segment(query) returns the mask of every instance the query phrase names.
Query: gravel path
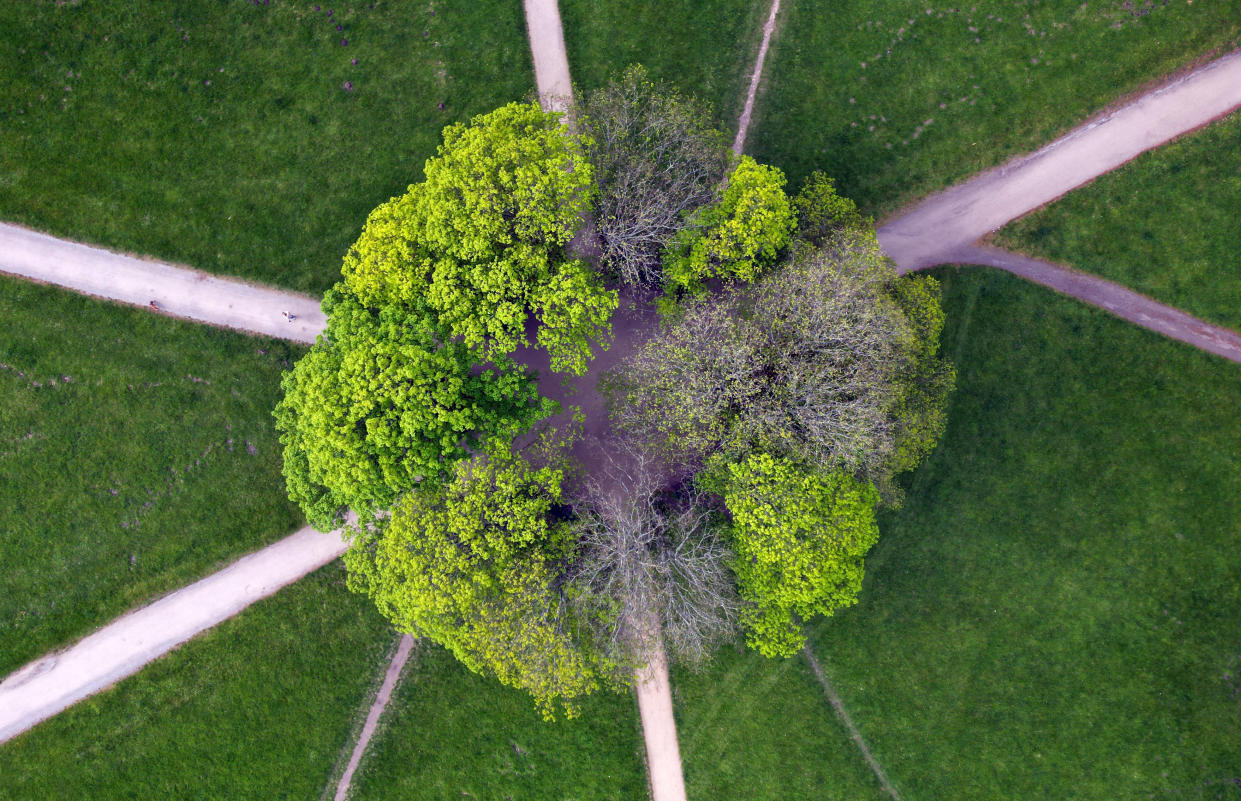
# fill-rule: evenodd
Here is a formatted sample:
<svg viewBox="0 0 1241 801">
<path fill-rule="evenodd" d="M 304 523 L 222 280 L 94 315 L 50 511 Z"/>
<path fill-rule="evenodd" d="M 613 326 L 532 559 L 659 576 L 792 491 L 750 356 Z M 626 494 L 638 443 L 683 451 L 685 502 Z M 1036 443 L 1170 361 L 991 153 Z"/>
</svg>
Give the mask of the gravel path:
<svg viewBox="0 0 1241 801">
<path fill-rule="evenodd" d="M 652 801 L 687 801 L 674 716 L 670 682 L 665 653 L 659 638 L 652 638 L 656 649 L 647 665 L 638 673 L 635 687 L 645 744 Z"/>
<path fill-rule="evenodd" d="M 572 86 L 562 26 L 557 0 L 523 0 L 538 92 L 541 105 L 547 110 L 564 110 L 572 100 Z"/>
<path fill-rule="evenodd" d="M 0 223 L 0 271 L 71 289 L 89 295 L 147 308 L 177 317 L 310 344 L 326 324 L 317 299 L 310 296 L 247 283 L 235 278 L 222 278 L 185 267 L 114 252 L 101 248 L 59 239 L 15 225 Z M 291 321 L 284 317 L 283 311 L 294 315 Z"/>
<path fill-rule="evenodd" d="M 913 270 L 953 261 L 950 254 L 1073 189 L 1155 147 L 1206 124 L 1241 107 L 1241 51 L 1235 51 L 1183 76 L 1178 77 L 1118 108 L 1089 121 L 1032 154 L 1023 156 L 932 196 L 880 226 L 878 234 L 885 251 L 902 269 Z"/>
<path fill-rule="evenodd" d="M 904 271 L 955 262 L 976 262 L 1009 270 L 1108 309 L 1145 326 L 1236 360 L 1237 337 L 1116 285 L 1051 264 L 971 244 L 989 232 L 1147 150 L 1241 106 L 1241 52 L 1234 52 L 1092 121 L 1042 149 L 936 195 L 879 228 L 880 241 Z M 0 743 L 125 676 L 183 642 L 339 556 L 347 548 L 339 537 L 305 529 L 210 576 L 116 621 L 69 648 L 32 663 L 0 682 Z M 0 271 L 147 308 L 153 300 L 159 312 L 309 344 L 325 325 L 316 298 L 221 278 L 185 268 L 60 240 L 13 225 L 0 224 Z M 654 800 L 685 798 L 666 665 L 654 664 L 637 692 L 650 756 Z M 525 0 L 539 95 L 551 107 L 572 94 L 556 0 Z M 768 39 L 776 8 L 775 4 L 763 37 Z"/>
<path fill-rule="evenodd" d="M 347 548 L 338 533 L 324 534 L 305 527 L 287 538 L 242 558 L 222 570 L 170 594 L 149 605 L 125 615 L 68 648 L 32 662 L 0 682 L 0 744 L 84 698 L 115 683 L 188 640 L 340 556 Z"/>
</svg>

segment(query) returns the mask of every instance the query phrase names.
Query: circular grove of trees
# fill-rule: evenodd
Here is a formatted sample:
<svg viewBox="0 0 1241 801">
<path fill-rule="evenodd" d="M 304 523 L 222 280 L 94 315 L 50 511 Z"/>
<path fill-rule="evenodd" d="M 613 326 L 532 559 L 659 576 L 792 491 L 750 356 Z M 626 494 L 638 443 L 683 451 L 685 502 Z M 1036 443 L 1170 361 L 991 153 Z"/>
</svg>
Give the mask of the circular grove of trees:
<svg viewBox="0 0 1241 801">
<path fill-rule="evenodd" d="M 626 687 L 656 646 L 693 665 L 738 636 L 767 656 L 790 656 L 804 643 L 803 621 L 856 602 L 866 553 L 877 540 L 876 506 L 901 502 L 897 476 L 925 459 L 941 432 L 954 371 L 937 353 L 943 316 L 933 278 L 899 277 L 880 249 L 871 223 L 819 173 L 790 198 L 780 169 L 731 154 L 699 105 L 631 70 L 562 115 L 517 102 L 448 128 L 420 183 L 374 210 L 344 261 L 341 280 L 323 299 L 328 328 L 283 380 L 284 397 L 275 409 L 289 494 L 318 529 L 346 526 L 353 543 L 345 558 L 351 589 L 368 594 L 398 629 L 434 639 L 472 669 L 529 692 L 547 717 L 601 687 Z M 598 464 L 576 464 L 568 455 L 579 429 L 556 430 L 545 423 L 559 405 L 539 394 L 534 373 L 514 356 L 520 347 L 544 349 L 553 371 L 583 377 L 598 350 L 608 348 L 620 288 L 657 303 L 662 323 L 632 355 L 600 379 L 614 430 Z"/>
</svg>

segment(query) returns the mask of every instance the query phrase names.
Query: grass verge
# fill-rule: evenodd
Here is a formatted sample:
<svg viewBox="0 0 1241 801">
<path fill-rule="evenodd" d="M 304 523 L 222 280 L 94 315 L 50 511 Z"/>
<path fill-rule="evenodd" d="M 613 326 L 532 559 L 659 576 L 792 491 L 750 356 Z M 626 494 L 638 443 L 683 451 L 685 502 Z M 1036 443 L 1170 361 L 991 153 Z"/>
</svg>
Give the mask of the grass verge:
<svg viewBox="0 0 1241 801">
<path fill-rule="evenodd" d="M 367 600 L 345 591 L 343 570 L 335 563 L 263 601 L 104 692 L 82 702 L 0 748 L 0 798 L 15 801 L 136 798 L 295 799 L 317 798 L 390 639 L 387 626 Z"/>
<path fill-rule="evenodd" d="M 646 797 L 646 780 L 633 696 L 602 693 L 586 700 L 579 718 L 548 723 L 540 719 L 527 695 L 470 672 L 441 647 L 424 641 L 407 666 L 404 677 L 354 780 L 351 797 L 357 801 L 432 799 L 578 799 L 630 801 Z"/>
<path fill-rule="evenodd" d="M 715 124 L 731 133 L 735 131 L 769 3 L 750 0 L 673 0 L 657 3 L 634 0 L 564 0 L 560 5 L 571 72 L 576 84 L 586 90 L 596 89 L 631 64 L 641 63 L 654 78 L 662 79 L 711 105 Z"/>
<path fill-rule="evenodd" d="M 942 270 L 949 324 L 943 343 L 960 372 L 944 442 L 913 477 L 903 509 L 885 515 L 859 604 L 818 625 L 813 644 L 865 739 L 907 800 L 947 798 L 1208 799 L 1241 797 L 1241 744 L 1233 734 L 1241 727 L 1241 553 L 1241 426 L 1234 410 L 1241 393 L 1241 368 L 994 270 L 965 268 Z"/>
<path fill-rule="evenodd" d="M 301 524 L 301 516 L 285 497 L 280 451 L 270 412 L 278 397 L 281 370 L 302 351 L 296 346 L 171 319 L 8 278 L 0 280 L 0 432 L 0 508 L 4 508 L 0 545 L 0 676 L 112 619 L 128 609 L 208 573 L 217 565 L 287 534 Z"/>
<path fill-rule="evenodd" d="M 174 4 L 144 0 L 131 3 L 0 3 L 0 74 L 0 128 L 0 216 L 51 233 L 318 294 L 337 278 L 340 260 L 371 209 L 421 178 L 423 161 L 433 153 L 443 126 L 533 93 L 531 58 L 520 3 L 437 0 L 417 5 L 385 0 L 353 6 L 285 0 Z"/>
<path fill-rule="evenodd" d="M 995 237 L 997 244 L 1063 263 L 1110 279 L 1211 322 L 1241 331 L 1241 272 L 1237 268 L 1235 245 L 1241 237 L 1241 114 L 1234 114 L 1204 130 L 1143 155 L 1119 169 L 1004 228 Z"/>
<path fill-rule="evenodd" d="M 727 647 L 719 651 L 701 673 L 677 669 L 671 679 L 688 796 L 693 799 L 748 799 L 752 801 L 812 798 L 829 798 L 835 801 L 889 801 L 830 706 L 805 659 L 801 655 L 785 660 L 770 660 L 750 651 L 740 654 Z"/>
<path fill-rule="evenodd" d="M 853 0 L 825 5 L 807 0 L 786 0 L 782 7 L 783 25 L 768 66 L 765 95 L 756 112 L 751 148 L 757 159 L 784 167 L 795 187 L 808 172 L 819 167 L 837 178 L 840 191 L 879 216 L 1015 155 L 1035 149 L 1130 92 L 1211 53 L 1241 42 L 1241 16 L 1232 0 L 1049 0 L 1037 3 L 984 0 L 963 4 Z"/>
</svg>

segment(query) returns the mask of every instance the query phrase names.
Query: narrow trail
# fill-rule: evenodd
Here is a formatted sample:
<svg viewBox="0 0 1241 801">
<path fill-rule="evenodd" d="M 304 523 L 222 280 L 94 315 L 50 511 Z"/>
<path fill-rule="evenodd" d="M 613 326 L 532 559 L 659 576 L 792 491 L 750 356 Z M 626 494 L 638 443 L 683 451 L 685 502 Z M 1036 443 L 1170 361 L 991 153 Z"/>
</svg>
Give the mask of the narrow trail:
<svg viewBox="0 0 1241 801">
<path fill-rule="evenodd" d="M 115 301 L 156 310 L 161 313 L 205 323 L 310 344 L 326 324 L 317 298 L 212 275 L 189 268 L 114 252 L 98 247 L 62 240 L 15 225 L 0 223 L 0 271 Z M 291 313 L 293 320 L 286 319 L 282 312 Z"/>
<path fill-rule="evenodd" d="M 737 132 L 732 148 L 735 154 L 740 155 L 743 151 L 749 128 L 766 57 L 774 30 L 776 20 L 780 5 L 780 0 L 772 0 L 768 17 L 763 27 L 761 44 L 752 73 L 745 103 L 738 121 Z"/>
<path fill-rule="evenodd" d="M 347 798 L 353 777 L 376 730 L 383 712 L 391 698 L 392 694 L 414 646 L 416 640 L 410 635 L 406 634 L 401 636 L 399 644 L 386 670 L 383 681 L 371 705 L 357 741 L 352 751 L 348 762 L 335 791 L 332 801 L 343 801 Z"/>
<path fill-rule="evenodd" d="M 67 648 L 30 663 L 0 682 L 0 744 L 73 704 L 117 682 L 186 641 L 339 557 L 348 548 L 337 531 L 326 535 L 307 527 L 151 604 L 123 616 Z"/>
<path fill-rule="evenodd" d="M 902 797 L 889 780 L 856 727 L 844 706 L 842 700 L 829 680 L 807 644 L 803 650 L 803 653 L 828 697 L 829 702 L 839 717 L 882 787 L 895 801 L 902 801 Z"/>
<path fill-rule="evenodd" d="M 1241 364 L 1241 334 L 1226 328 L 1212 325 L 1111 281 L 1061 265 L 986 245 L 965 245 L 945 254 L 946 261 L 957 263 L 983 265 L 1005 270 L 1104 310 L 1140 326 Z"/>
</svg>

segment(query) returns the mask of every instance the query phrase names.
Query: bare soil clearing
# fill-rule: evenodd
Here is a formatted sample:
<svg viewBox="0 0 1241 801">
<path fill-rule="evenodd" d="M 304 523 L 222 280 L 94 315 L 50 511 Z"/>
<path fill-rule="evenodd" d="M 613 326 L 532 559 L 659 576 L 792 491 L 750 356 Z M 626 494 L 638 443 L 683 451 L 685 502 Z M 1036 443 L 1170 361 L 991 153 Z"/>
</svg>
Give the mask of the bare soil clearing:
<svg viewBox="0 0 1241 801">
<path fill-rule="evenodd" d="M 950 262 L 975 261 L 1022 274 L 1139 323 L 1239 361 L 1240 345 L 1194 319 L 1141 297 L 1117 299 L 1119 287 L 1101 292 L 1093 280 L 1043 262 L 971 245 L 983 235 L 1137 155 L 1241 107 L 1241 52 L 1234 52 L 1147 94 L 1116 111 L 1088 123 L 1039 151 L 938 194 L 879 228 L 880 241 L 904 272 Z M 197 634 L 340 555 L 347 548 L 340 537 L 303 529 L 284 541 L 244 558 L 226 569 L 116 621 L 67 650 L 34 662 L 0 683 L 0 743 L 126 675 Z M 315 298 L 208 276 L 195 271 L 66 242 L 11 225 L 0 225 L 0 270 L 103 297 L 201 321 L 311 343 L 325 324 Z M 639 698 L 659 707 L 656 727 L 648 729 L 645 707 L 643 717 L 649 753 L 664 755 L 651 761 L 653 795 L 656 800 L 685 798 L 666 668 L 639 686 Z M 554 0 L 525 0 L 540 96 L 550 106 L 570 96 L 571 88 L 558 10 Z M 1200 338 L 1191 340 L 1155 326 L 1160 318 Z M 623 333 L 612 350 L 613 359 L 635 340 Z"/>
</svg>

